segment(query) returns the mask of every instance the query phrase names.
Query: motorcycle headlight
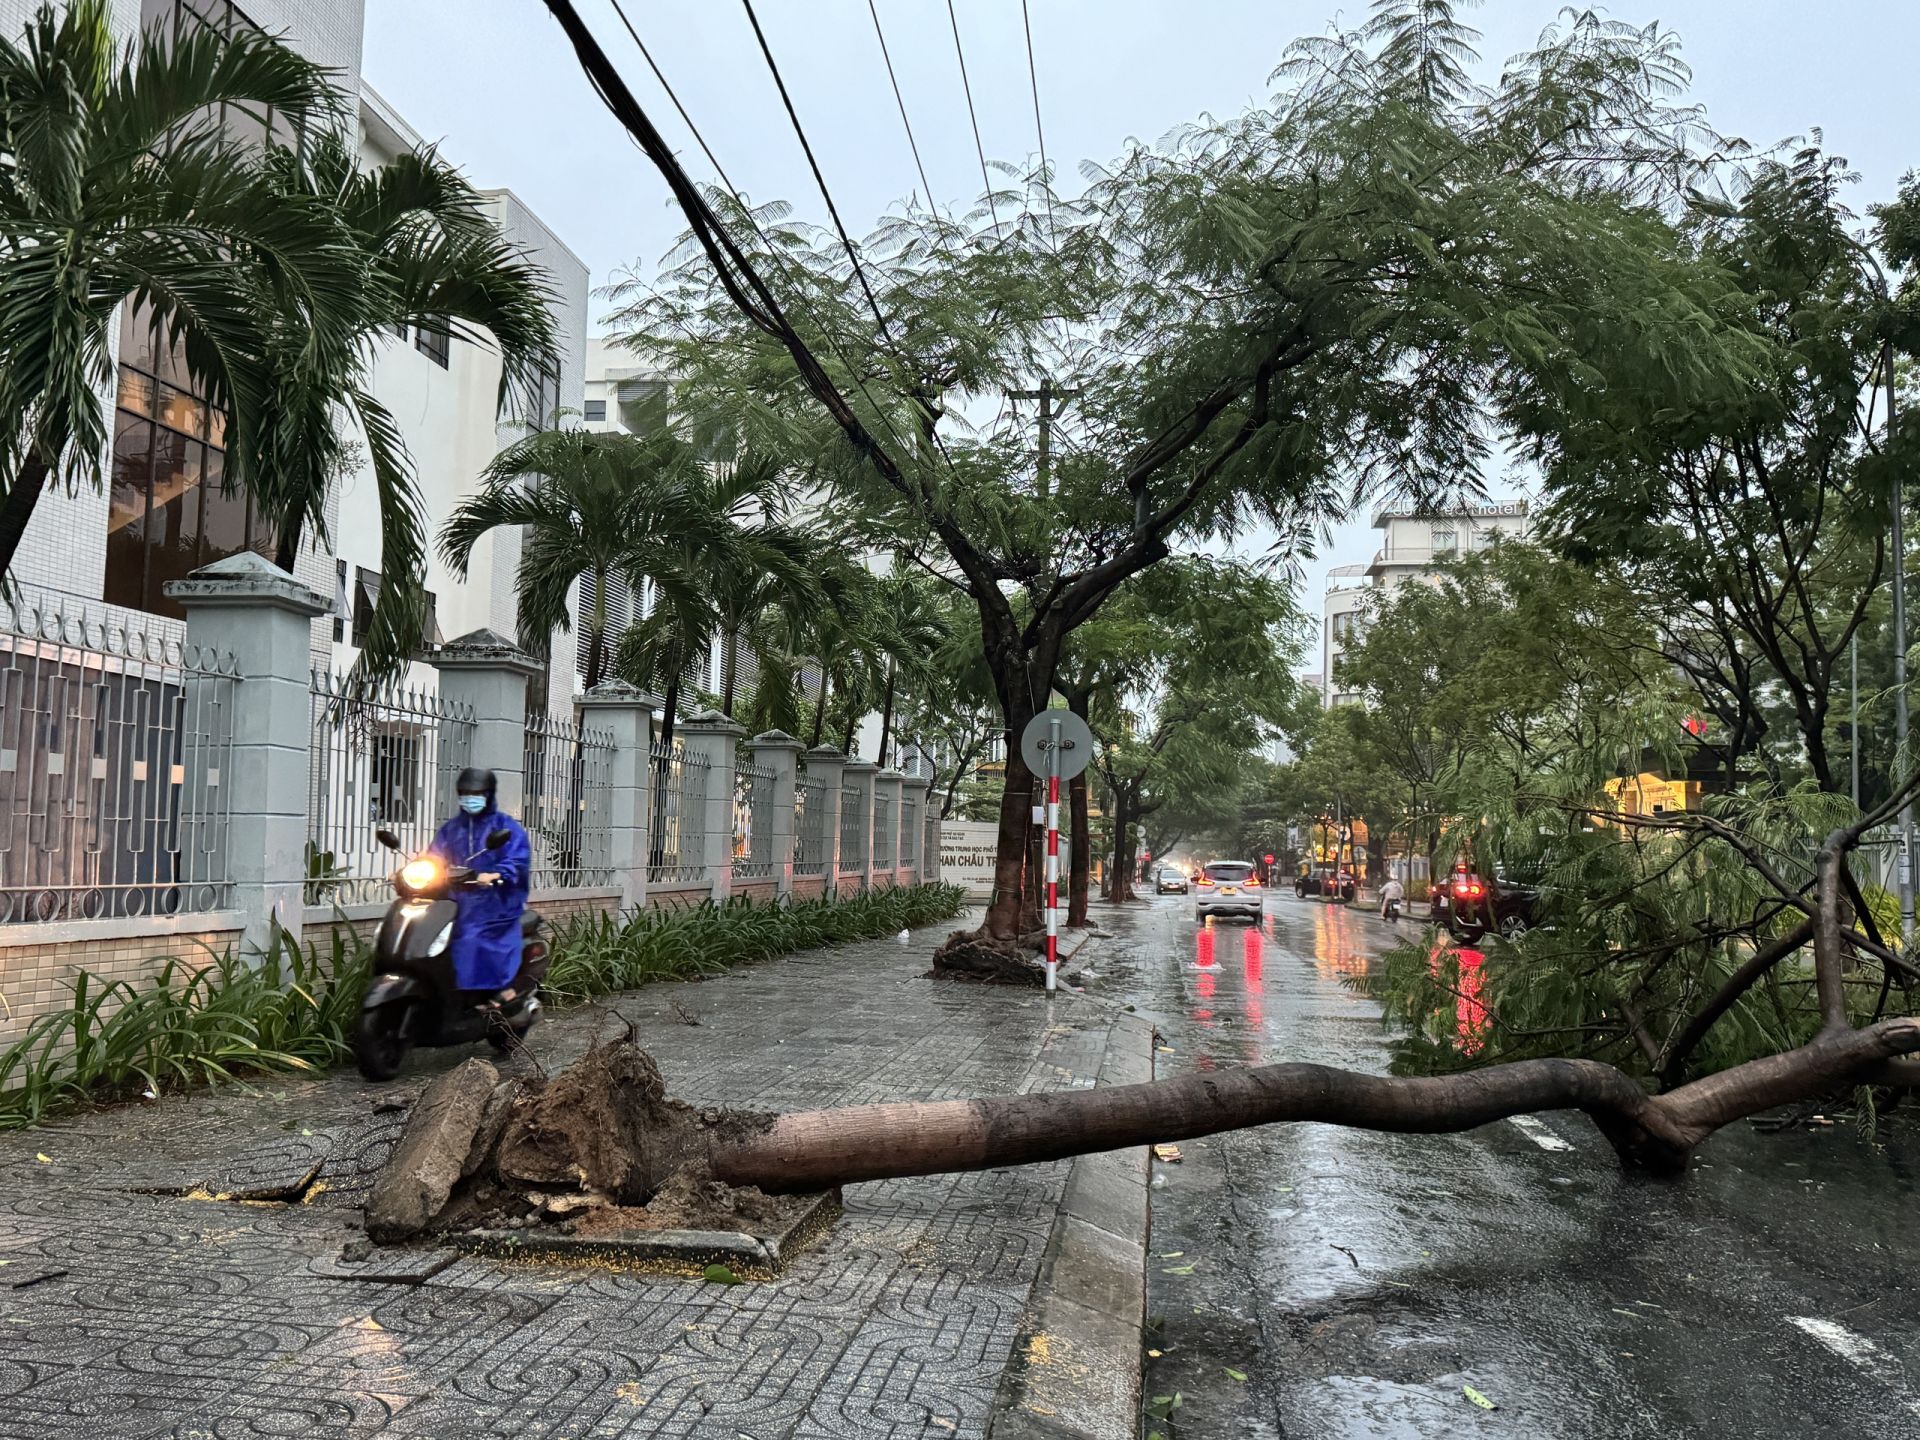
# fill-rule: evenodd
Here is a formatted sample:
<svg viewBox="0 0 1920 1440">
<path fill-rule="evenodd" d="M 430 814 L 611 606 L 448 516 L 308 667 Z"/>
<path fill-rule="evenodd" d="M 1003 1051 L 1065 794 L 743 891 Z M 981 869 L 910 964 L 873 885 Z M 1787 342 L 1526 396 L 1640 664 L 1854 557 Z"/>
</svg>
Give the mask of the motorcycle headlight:
<svg viewBox="0 0 1920 1440">
<path fill-rule="evenodd" d="M 426 954 L 431 957 L 440 955 L 446 950 L 451 940 L 454 924 L 450 921 L 436 936 L 427 949 Z"/>
<path fill-rule="evenodd" d="M 441 877 L 441 868 L 436 860 L 423 857 L 411 861 L 403 867 L 400 873 L 400 881 L 408 890 L 419 891 L 434 886 Z"/>
</svg>

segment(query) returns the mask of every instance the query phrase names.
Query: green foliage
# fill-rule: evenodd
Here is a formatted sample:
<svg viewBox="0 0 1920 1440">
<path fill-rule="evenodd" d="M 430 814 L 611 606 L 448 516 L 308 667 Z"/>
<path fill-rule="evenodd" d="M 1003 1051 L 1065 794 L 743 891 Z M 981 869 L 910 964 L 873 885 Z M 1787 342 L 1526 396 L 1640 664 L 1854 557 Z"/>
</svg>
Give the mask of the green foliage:
<svg viewBox="0 0 1920 1440">
<path fill-rule="evenodd" d="M 21 1038 L 0 1051 L 0 1129 L 25 1127 L 83 1103 L 126 1099 L 144 1090 L 155 1094 L 262 1073 L 324 1069 L 348 1054 L 347 1039 L 365 987 L 369 948 L 340 927 L 326 946 L 302 947 L 293 935 L 278 929 L 264 954 L 252 960 L 231 947 L 197 966 L 172 957 L 148 980 L 105 982 L 83 970 L 69 983 L 71 1002 L 36 1019 Z"/>
<path fill-rule="evenodd" d="M 272 111 L 286 123 L 318 133 L 336 124 L 343 102 L 324 71 L 270 37 L 242 26 L 230 38 L 205 25 L 151 31 L 122 47 L 115 44 L 107 0 L 36 6 L 21 31 L 0 38 L 0 224 L 8 237 L 0 256 L 0 484 L 21 524 L 47 485 L 99 484 L 109 439 L 101 397 L 113 393 L 109 328 L 128 299 L 152 310 L 165 343 L 178 343 L 197 387 L 232 417 L 226 436 L 230 467 L 252 482 L 270 449 L 271 327 L 281 315 L 306 327 L 315 347 L 339 343 L 348 328 L 333 300 L 356 285 L 355 268 L 326 205 L 276 193 L 263 157 L 227 131 L 225 113 Z M 0 580 L 7 574 L 20 531 L 10 525 L 0 537 Z"/>
<path fill-rule="evenodd" d="M 720 905 L 709 901 L 680 910 L 644 909 L 619 917 L 603 913 L 572 917 L 552 938 L 552 963 L 543 989 L 561 1004 L 572 1003 L 658 981 L 695 979 L 797 950 L 876 939 L 952 918 L 963 906 L 962 891 L 951 885 L 926 884 L 864 893 L 850 898 L 833 897 L 767 904 L 737 896 Z"/>
</svg>

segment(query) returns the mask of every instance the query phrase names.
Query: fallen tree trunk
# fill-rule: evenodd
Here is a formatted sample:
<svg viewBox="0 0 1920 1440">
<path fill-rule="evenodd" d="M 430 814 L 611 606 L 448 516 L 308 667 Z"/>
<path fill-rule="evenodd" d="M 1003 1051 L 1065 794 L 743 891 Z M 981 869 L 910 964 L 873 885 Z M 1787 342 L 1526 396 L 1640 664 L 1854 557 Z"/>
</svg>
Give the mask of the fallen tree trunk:
<svg viewBox="0 0 1920 1440">
<path fill-rule="evenodd" d="M 1920 1020 L 1902 1017 L 1859 1029 L 1833 1028 L 1805 1047 L 1738 1066 L 1656 1096 L 1612 1065 L 1584 1059 L 1532 1059 L 1443 1077 L 1389 1078 L 1305 1063 L 1208 1072 L 1130 1086 L 949 1101 L 892 1103 L 771 1115 L 694 1109 L 668 1098 L 652 1060 L 629 1040 L 603 1044 L 544 1085 L 514 1080 L 503 1123 L 474 1132 L 479 1106 L 421 1105 L 368 1205 L 369 1230 L 381 1239 L 399 1239 L 509 1201 L 533 1216 L 573 1213 L 557 1199 L 582 1194 L 638 1206 L 678 1177 L 787 1194 L 873 1180 L 1034 1163 L 1272 1123 L 1310 1121 L 1399 1133 L 1452 1133 L 1531 1111 L 1578 1110 L 1590 1117 L 1627 1167 L 1673 1177 L 1685 1171 L 1693 1150 L 1714 1131 L 1739 1118 L 1883 1076 L 1895 1058 L 1920 1050 Z M 467 1157 L 461 1181 L 436 1217 L 419 1218 L 417 1175 L 399 1159 L 435 1150 Z M 435 1145 L 421 1130 L 455 1121 L 467 1128 Z"/>
</svg>

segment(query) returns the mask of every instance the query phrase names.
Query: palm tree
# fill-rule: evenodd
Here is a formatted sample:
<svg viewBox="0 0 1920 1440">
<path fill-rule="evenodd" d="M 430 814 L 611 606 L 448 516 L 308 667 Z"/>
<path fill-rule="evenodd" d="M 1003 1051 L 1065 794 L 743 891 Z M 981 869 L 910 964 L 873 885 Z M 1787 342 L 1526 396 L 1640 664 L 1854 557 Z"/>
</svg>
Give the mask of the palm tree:
<svg viewBox="0 0 1920 1440">
<path fill-rule="evenodd" d="M 269 163 L 275 193 L 289 203 L 321 207 L 334 218 L 357 274 L 345 301 L 347 322 L 322 345 L 303 335 L 297 314 L 283 315 L 273 334 L 273 424 L 264 437 L 262 461 L 248 486 L 277 521 L 277 559 L 291 571 L 304 528 L 324 537 L 327 494 L 350 446 L 349 420 L 365 443 L 380 511 L 382 538 L 381 582 L 359 663 L 363 673 L 380 674 L 401 666 L 418 649 L 424 619 L 426 528 L 410 462 L 393 417 L 369 391 L 370 369 L 379 346 L 407 326 L 481 343 L 489 336 L 502 361 L 500 403 L 539 396 L 541 375 L 558 367 L 550 280 L 511 249 L 470 184 L 431 149 L 407 154 L 373 170 L 363 170 L 346 138 L 332 131 L 311 139 L 299 152 L 277 150 Z M 554 416 L 534 416 L 538 425 L 554 424 Z"/>
<path fill-rule="evenodd" d="M 59 9 L 43 0 L 17 38 L 0 38 L 0 437 L 0 582 L 4 580 L 41 495 L 50 485 L 99 484 L 107 441 L 105 395 L 111 393 L 110 328 L 122 303 L 142 305 L 210 402 L 228 412 L 228 461 L 246 484 L 262 475 L 264 421 L 273 384 L 268 328 L 274 315 L 304 339 L 302 355 L 316 355 L 342 342 L 358 268 L 328 208 L 313 198 L 276 195 L 263 154 L 224 131 L 221 114 L 229 106 L 318 132 L 337 118 L 341 102 L 322 69 L 263 35 L 187 27 L 166 36 L 156 27 L 123 48 L 112 40 L 108 0 L 74 0 Z"/>
<path fill-rule="evenodd" d="M 722 643 L 722 704 L 731 713 L 740 647 L 769 637 L 777 628 L 766 619 L 776 608 L 789 612 L 796 622 L 825 602 L 815 571 L 826 559 L 821 540 L 785 518 L 792 489 L 780 466 L 767 455 L 744 450 L 729 461 L 703 466 L 692 502 L 704 517 L 704 527 L 686 529 L 670 555 L 654 551 L 633 558 L 632 572 L 653 582 L 651 612 L 624 636 L 617 665 L 633 683 L 662 685 L 665 699 L 662 743 L 670 743 L 686 676 L 719 639 Z M 768 638 L 759 655 L 766 664 L 779 663 L 780 653 Z"/>
<path fill-rule="evenodd" d="M 736 544 L 729 522 L 712 508 L 708 478 L 694 450 L 667 430 L 646 437 L 568 429 L 535 432 L 501 452 L 483 474 L 483 489 L 458 507 L 442 528 L 439 545 L 445 562 L 463 578 L 478 541 L 497 527 L 521 526 L 522 538 L 516 588 L 522 625 L 536 633 L 571 628 L 570 597 L 577 583 L 586 606 L 582 621 L 588 643 L 586 683 L 590 689 L 604 678 L 618 635 L 610 635 L 606 598 L 612 579 L 626 579 L 636 590 L 650 580 L 669 613 L 711 613 L 689 557 L 711 549 L 727 551 Z"/>
<path fill-rule="evenodd" d="M 891 738 L 898 684 L 903 675 L 911 682 L 929 685 L 935 676 L 936 657 L 950 636 L 949 628 L 931 580 L 898 574 L 883 582 L 880 643 L 885 659 L 885 677 L 876 760 L 883 768 L 889 763 Z"/>
</svg>

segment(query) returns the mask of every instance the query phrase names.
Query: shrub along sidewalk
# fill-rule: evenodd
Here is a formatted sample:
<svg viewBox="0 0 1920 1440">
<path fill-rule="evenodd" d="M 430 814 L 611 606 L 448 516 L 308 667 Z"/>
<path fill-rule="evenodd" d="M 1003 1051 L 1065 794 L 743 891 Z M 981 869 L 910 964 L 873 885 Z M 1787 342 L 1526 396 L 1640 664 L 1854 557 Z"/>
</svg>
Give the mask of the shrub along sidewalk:
<svg viewBox="0 0 1920 1440">
<path fill-rule="evenodd" d="M 368 973 L 372 950 L 343 927 L 335 930 L 325 953 L 281 931 L 257 960 L 227 949 L 199 968 L 171 958 L 145 983 L 108 982 L 83 971 L 71 981 L 71 1005 L 38 1018 L 22 1037 L 0 1052 L 0 1130 L 28 1127 L 65 1110 L 265 1073 L 325 1069 L 343 1060 Z M 953 918 L 964 904 L 957 886 L 930 884 L 838 898 L 767 904 L 741 899 L 678 910 L 575 917 L 555 932 L 545 994 L 561 1006 L 663 980 L 689 980 L 799 950 L 876 938 Z"/>
</svg>

